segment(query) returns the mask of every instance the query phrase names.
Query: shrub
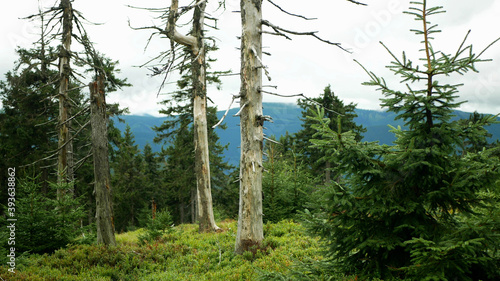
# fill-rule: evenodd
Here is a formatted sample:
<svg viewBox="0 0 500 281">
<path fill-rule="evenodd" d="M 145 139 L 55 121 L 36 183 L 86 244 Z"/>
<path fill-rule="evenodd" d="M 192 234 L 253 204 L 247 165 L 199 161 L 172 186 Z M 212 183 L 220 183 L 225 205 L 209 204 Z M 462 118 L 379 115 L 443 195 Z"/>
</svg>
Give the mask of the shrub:
<svg viewBox="0 0 500 281">
<path fill-rule="evenodd" d="M 236 221 L 218 222 L 223 231 L 214 233 L 199 233 L 197 225 L 190 224 L 177 226 L 173 231 L 153 243 L 138 245 L 136 237 L 141 231 L 117 235 L 117 241 L 126 241 L 126 243 L 118 243 L 118 247 L 108 247 L 101 245 L 76 245 L 58 250 L 54 254 L 33 255 L 24 261 L 22 268 L 18 268 L 16 274 L 10 274 L 6 265 L 0 265 L 0 277 L 9 281 L 26 280 L 141 280 L 217 280 L 258 280 L 259 273 L 269 277 L 274 273 L 287 276 L 293 262 L 308 259 L 315 260 L 322 259 L 318 254 L 318 241 L 303 234 L 304 228 L 299 224 L 287 221 L 276 224 L 267 224 L 268 234 L 264 243 L 265 250 L 256 248 L 255 253 L 249 252 L 245 256 L 234 254 L 234 243 L 236 228 Z M 276 232 L 280 237 L 274 236 Z"/>
<path fill-rule="evenodd" d="M 77 234 L 79 227 L 79 221 L 84 214 L 79 201 L 68 194 L 64 195 L 60 200 L 53 199 L 41 192 L 41 188 L 35 178 L 20 178 L 16 190 L 16 207 L 15 218 L 17 219 L 16 226 L 16 237 L 15 244 L 16 250 L 20 255 L 22 252 L 39 253 L 50 253 L 70 243 Z M 52 184 L 53 195 L 57 189 L 68 189 L 69 185 L 59 185 Z M 5 234 L 0 235 L 2 245 L 6 245 Z M 8 228 L 2 227 L 0 231 L 5 232 Z M 6 223 L 4 218 L 2 218 L 1 226 Z"/>
<path fill-rule="evenodd" d="M 156 217 L 153 219 L 152 214 L 150 219 L 145 228 L 145 233 L 139 235 L 139 240 L 142 245 L 147 242 L 151 242 L 157 240 L 165 234 L 171 232 L 173 229 L 173 220 L 171 215 L 169 211 L 166 209 L 156 213 Z"/>
</svg>

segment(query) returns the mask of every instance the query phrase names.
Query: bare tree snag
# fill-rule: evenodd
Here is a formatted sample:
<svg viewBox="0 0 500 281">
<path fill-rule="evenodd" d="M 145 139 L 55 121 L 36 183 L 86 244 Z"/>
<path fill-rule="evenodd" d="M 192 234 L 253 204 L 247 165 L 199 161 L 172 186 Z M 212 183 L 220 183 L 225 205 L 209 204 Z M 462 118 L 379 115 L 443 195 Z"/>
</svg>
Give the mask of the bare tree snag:
<svg viewBox="0 0 500 281">
<path fill-rule="evenodd" d="M 300 32 L 281 28 L 262 18 L 262 0 L 240 0 L 240 10 L 242 25 L 241 48 L 241 66 L 240 75 L 241 79 L 240 98 L 240 110 L 236 115 L 240 115 L 241 141 L 240 174 L 240 195 L 238 225 L 235 248 L 235 252 L 239 254 L 261 244 L 263 239 L 262 179 L 263 168 L 262 164 L 263 148 L 263 123 L 270 118 L 263 115 L 262 106 L 262 94 L 267 93 L 277 95 L 263 90 L 262 83 L 262 69 L 270 81 L 270 78 L 262 59 L 262 34 L 267 32 L 263 29 L 264 25 L 274 31 L 273 35 L 283 36 L 288 39 L 292 39 L 287 34 L 313 37 L 322 42 L 336 46 L 344 50 L 339 43 L 334 43 L 319 37 L 315 31 L 309 32 Z M 308 18 L 287 12 L 274 2 L 268 1 L 286 14 L 308 20 Z M 347 0 L 352 3 L 363 5 L 362 3 L 352 0 Z"/>
<path fill-rule="evenodd" d="M 211 231 L 215 231 L 219 229 L 215 222 L 213 211 L 211 188 L 209 156 L 208 131 L 206 112 L 207 106 L 206 71 L 205 50 L 203 42 L 204 32 L 203 33 L 204 23 L 204 16 L 206 3 L 202 2 L 195 7 L 193 18 L 193 35 L 197 39 L 198 55 L 193 48 L 192 57 L 192 75 L 194 92 L 193 107 L 194 133 L 195 157 L 195 171 L 197 179 L 198 197 L 198 210 L 199 228 L 200 232 Z"/>
<path fill-rule="evenodd" d="M 107 119 L 106 106 L 104 88 L 104 79 L 102 75 L 99 75 L 96 82 L 90 84 L 91 114 L 92 140 L 92 144 L 95 182 L 96 208 L 97 240 L 98 244 L 112 245 L 116 245 L 114 224 L 113 220 L 112 197 L 112 191 L 110 181 L 110 172 L 108 154 L 108 146 Z"/>
<path fill-rule="evenodd" d="M 180 34 L 176 29 L 176 21 L 178 17 L 178 0 L 172 0 L 171 6 L 166 29 L 166 34 L 169 39 L 177 43 L 190 47 L 193 53 L 193 54 L 197 55 L 199 51 L 198 42 L 197 38 L 194 36 L 188 36 Z"/>
<path fill-rule="evenodd" d="M 58 147 L 59 147 L 57 167 L 58 184 L 71 183 L 73 180 L 73 148 L 70 130 L 71 126 L 71 122 L 69 119 L 69 99 L 68 94 L 69 82 L 69 78 L 71 74 L 70 59 L 70 54 L 72 31 L 73 12 L 70 0 L 61 0 L 60 7 L 63 13 L 62 18 L 62 43 L 60 47 L 59 60 L 59 77 L 60 81 L 59 88 L 59 112 L 58 135 Z M 64 194 L 63 190 L 58 189 L 56 197 L 61 198 Z"/>
<path fill-rule="evenodd" d="M 261 62 L 262 50 L 262 13 L 261 8 L 263 0 L 241 0 L 242 35 L 241 40 L 241 86 L 240 90 L 241 106 L 240 113 L 241 135 L 240 180 L 240 195 L 238 225 L 235 249 L 235 253 L 242 253 L 253 246 L 260 245 L 263 239 L 262 184 L 263 127 L 262 98 L 260 91 L 262 84 L 262 66 Z"/>
<path fill-rule="evenodd" d="M 178 0 L 172 0 L 168 20 L 166 33 L 170 40 L 191 47 L 191 57 L 192 69 L 191 69 L 193 89 L 193 120 L 195 155 L 195 171 L 197 182 L 197 204 L 199 227 L 199 232 L 217 231 L 219 228 L 216 224 L 214 219 L 211 189 L 208 139 L 208 134 L 206 113 L 207 103 L 206 74 L 206 67 L 204 43 L 203 44 L 204 18 L 206 1 L 198 1 L 194 7 L 192 35 L 187 36 L 179 34 L 175 29 L 178 6 Z"/>
</svg>

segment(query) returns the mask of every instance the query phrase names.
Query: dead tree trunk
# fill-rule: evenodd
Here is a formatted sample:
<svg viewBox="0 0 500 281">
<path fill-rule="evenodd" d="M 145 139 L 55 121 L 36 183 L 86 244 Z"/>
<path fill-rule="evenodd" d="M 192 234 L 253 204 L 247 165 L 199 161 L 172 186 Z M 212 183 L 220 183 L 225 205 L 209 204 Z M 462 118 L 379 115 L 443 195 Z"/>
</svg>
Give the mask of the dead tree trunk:
<svg viewBox="0 0 500 281">
<path fill-rule="evenodd" d="M 96 204 L 97 243 L 108 245 L 116 245 L 112 205 L 112 191 L 110 181 L 110 173 L 108 155 L 107 121 L 106 106 L 104 88 L 104 77 L 98 76 L 97 81 L 90 84 L 91 108 L 92 145 L 93 152 L 95 184 Z"/>
<path fill-rule="evenodd" d="M 260 245 L 263 239 L 262 184 L 263 123 L 261 86 L 262 82 L 262 65 L 261 61 L 262 51 L 262 13 L 261 8 L 262 0 L 241 0 L 242 35 L 241 40 L 241 76 L 240 103 L 241 145 L 240 170 L 240 195 L 238 225 L 235 249 L 235 253 L 241 253 L 256 245 Z"/>
<path fill-rule="evenodd" d="M 178 4 L 178 0 L 172 0 L 167 28 L 167 36 L 172 40 L 176 42 L 190 47 L 191 51 L 193 94 L 193 120 L 195 155 L 195 173 L 197 181 L 197 194 L 198 202 L 197 207 L 200 232 L 215 231 L 219 229 L 215 222 L 213 211 L 210 176 L 209 153 L 206 111 L 206 72 L 205 51 L 203 41 L 204 17 L 206 1 L 200 1 L 195 4 L 193 19 L 193 30 L 192 35 L 186 36 L 179 34 L 175 29 L 175 23 L 177 15 Z"/>
<path fill-rule="evenodd" d="M 204 29 L 204 17 L 206 2 L 202 2 L 195 7 L 193 18 L 193 36 L 197 39 L 198 53 L 192 52 L 192 68 L 193 90 L 193 106 L 195 161 L 195 169 L 198 190 L 197 194 L 198 200 L 197 208 L 198 212 L 199 228 L 200 232 L 214 231 L 219 229 L 215 222 L 213 211 L 213 207 L 211 191 L 210 166 L 209 161 L 208 127 L 207 124 L 207 104 L 206 73 L 205 50 L 203 41 Z"/>
<path fill-rule="evenodd" d="M 71 126 L 69 118 L 69 109 L 70 107 L 68 94 L 69 82 L 69 78 L 71 73 L 70 60 L 70 54 L 72 31 L 73 12 L 70 0 L 61 0 L 60 6 L 63 10 L 62 21 L 62 26 L 63 30 L 62 35 L 62 43 L 60 47 L 59 72 L 60 79 L 59 90 L 59 105 L 58 144 L 59 150 L 57 168 L 58 184 L 71 183 L 73 179 L 73 148 L 70 131 Z M 58 189 L 56 197 L 61 198 L 64 194 L 63 190 Z"/>
</svg>

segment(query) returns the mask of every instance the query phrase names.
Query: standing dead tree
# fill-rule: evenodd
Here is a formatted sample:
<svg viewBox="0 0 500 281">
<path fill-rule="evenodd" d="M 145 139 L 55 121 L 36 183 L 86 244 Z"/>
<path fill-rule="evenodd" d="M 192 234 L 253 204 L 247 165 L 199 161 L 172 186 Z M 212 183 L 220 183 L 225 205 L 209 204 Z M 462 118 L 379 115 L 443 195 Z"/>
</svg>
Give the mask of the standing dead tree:
<svg viewBox="0 0 500 281">
<path fill-rule="evenodd" d="M 195 1 L 192 5 L 179 8 L 178 0 L 172 0 L 170 8 L 166 12 L 168 16 L 165 29 L 154 26 L 137 29 L 155 29 L 169 38 L 171 42 L 171 50 L 165 54 L 170 58 L 168 63 L 161 69 L 154 68 L 153 70 L 156 74 L 165 73 L 168 75 L 171 71 L 178 70 L 185 62 L 183 57 L 177 58 L 178 46 L 184 46 L 189 48 L 189 55 L 191 63 L 192 99 L 195 158 L 195 171 L 197 187 L 197 218 L 199 221 L 199 232 L 215 231 L 219 229 L 214 220 L 211 187 L 208 134 L 207 121 L 207 93 L 206 70 L 206 50 L 204 42 L 205 12 L 207 1 L 203 0 Z M 176 27 L 178 18 L 182 15 L 191 10 L 193 11 L 192 22 L 192 32 L 188 35 L 184 35 L 177 31 Z"/>
<path fill-rule="evenodd" d="M 83 28 L 79 18 L 83 18 L 79 12 L 73 9 L 72 4 L 70 0 L 61 0 L 58 5 L 28 17 L 30 19 L 40 17 L 44 25 L 41 36 L 44 45 L 50 45 L 55 39 L 61 41 L 58 47 L 59 55 L 58 69 L 59 75 L 57 81 L 59 90 L 56 96 L 59 102 L 59 114 L 56 126 L 57 130 L 58 148 L 51 155 L 41 160 L 48 160 L 57 155 L 57 183 L 60 185 L 70 184 L 69 192 L 73 194 L 74 190 L 73 184 L 74 180 L 75 160 L 73 142 L 76 136 L 72 123 L 78 115 L 85 113 L 86 109 L 82 110 L 75 114 L 71 111 L 75 106 L 79 106 L 70 96 L 71 91 L 79 90 L 81 88 L 70 89 L 70 85 L 75 86 L 73 82 L 78 80 L 71 65 L 71 58 L 75 57 L 75 53 L 71 52 L 72 39 L 76 37 L 76 41 L 81 43 L 83 36 L 81 36 Z M 57 195 L 60 200 L 65 194 L 64 189 L 58 189 Z M 74 31 L 75 25 L 81 35 L 76 35 Z M 44 16 L 50 19 L 46 22 L 43 21 Z M 83 128 L 78 128 L 77 133 L 81 132 Z M 44 68 L 46 71 L 49 65 L 45 65 Z"/>
<path fill-rule="evenodd" d="M 89 85 L 90 91 L 92 139 L 92 143 L 94 170 L 95 182 L 96 204 L 97 243 L 108 245 L 116 245 L 114 228 L 110 176 L 108 145 L 109 145 L 107 127 L 107 111 L 104 87 L 104 76 L 101 71 L 97 76 L 97 80 Z"/>
<path fill-rule="evenodd" d="M 207 122 L 207 100 L 205 50 L 203 41 L 204 29 L 204 24 L 206 1 L 199 1 L 193 5 L 194 9 L 193 16 L 193 27 L 191 35 L 185 36 L 176 31 L 176 19 L 178 15 L 178 0 L 172 0 L 166 29 L 166 33 L 170 40 L 183 45 L 190 47 L 191 51 L 191 70 L 193 89 L 193 111 L 195 158 L 195 173 L 197 181 L 197 187 L 199 232 L 214 231 L 219 229 L 215 222 L 213 211 L 210 176 L 209 152 Z"/>
<path fill-rule="evenodd" d="M 62 12 L 62 44 L 60 45 L 59 60 L 59 75 L 60 79 L 59 86 L 59 106 L 58 143 L 60 148 L 58 156 L 57 174 L 58 178 L 58 184 L 68 183 L 70 184 L 74 181 L 73 166 L 74 168 L 73 145 L 70 129 L 71 129 L 70 108 L 68 92 L 71 73 L 70 59 L 71 55 L 71 43 L 73 24 L 73 10 L 70 0 L 61 0 L 60 5 Z M 63 191 L 62 189 L 58 189 L 58 198 L 61 198 Z"/>
<path fill-rule="evenodd" d="M 240 8 L 242 28 L 241 45 L 241 67 L 240 74 L 241 78 L 240 99 L 240 110 L 237 114 L 240 116 L 241 138 L 240 181 L 240 199 L 237 234 L 235 246 L 235 253 L 242 253 L 255 246 L 259 246 L 263 239 L 262 186 L 262 176 L 263 168 L 262 161 L 264 136 L 263 131 L 263 123 L 271 117 L 263 115 L 262 104 L 262 94 L 269 93 L 262 90 L 262 69 L 270 81 L 270 77 L 267 67 L 263 64 L 262 53 L 262 34 L 268 34 L 282 36 L 288 39 L 293 35 L 311 36 L 324 43 L 336 46 L 344 50 L 339 43 L 333 43 L 318 36 L 316 32 L 299 32 L 280 27 L 262 18 L 262 12 L 263 0 L 241 0 Z M 303 16 L 288 12 L 272 1 L 266 0 L 285 14 L 308 20 L 312 20 Z M 356 1 L 346 0 L 356 4 L 365 5 Z M 273 31 L 264 30 L 264 27 L 269 28 Z"/>
<path fill-rule="evenodd" d="M 262 108 L 262 96 L 260 92 L 262 85 L 262 71 L 263 65 L 261 61 L 262 51 L 262 34 L 261 30 L 262 16 L 262 0 L 241 0 L 241 9 L 242 32 L 241 41 L 241 62 L 240 111 L 241 143 L 240 168 L 240 193 L 238 223 L 235 252 L 242 253 L 253 246 L 260 245 L 263 239 L 262 180 L 263 128 L 264 118 Z"/>
<path fill-rule="evenodd" d="M 47 46 L 60 38 L 59 53 L 58 76 L 59 90 L 56 97 L 59 101 L 58 138 L 58 146 L 56 150 L 49 152 L 50 155 L 37 161 L 51 160 L 57 155 L 57 178 L 58 184 L 70 184 L 70 192 L 75 192 L 72 184 L 74 180 L 74 171 L 84 163 L 90 157 L 94 155 L 96 191 L 97 228 L 98 242 L 108 245 L 115 245 L 111 197 L 111 188 L 109 184 L 109 167 L 107 149 L 108 144 L 106 129 L 107 111 L 112 111 L 119 114 L 121 112 L 116 105 L 106 108 L 104 93 L 105 86 L 104 79 L 112 83 L 106 87 L 112 91 L 122 86 L 130 86 L 125 81 L 114 76 L 116 62 L 111 61 L 95 50 L 80 20 L 86 20 L 81 13 L 73 8 L 71 0 L 61 0 L 58 5 L 26 18 L 28 19 L 40 17 L 44 24 L 43 17 L 49 18 L 42 30 L 42 38 Z M 73 151 L 73 141 L 84 132 L 88 132 L 88 126 L 92 122 L 92 147 L 87 154 L 76 162 Z M 86 87 L 85 83 L 80 80 L 87 78 L 84 74 L 89 68 L 96 71 L 97 82 L 91 83 L 90 87 L 92 106 L 86 103 L 79 95 L 82 88 Z M 83 47 L 84 51 L 80 53 L 71 51 L 72 39 Z M 58 199 L 64 198 L 64 190 L 58 190 Z M 90 122 L 85 115 L 91 110 L 93 114 Z M 78 123 L 77 117 L 82 117 L 85 121 Z M 70 64 L 73 59 L 75 62 L 74 67 Z M 73 121 L 76 126 L 72 128 Z"/>
<path fill-rule="evenodd" d="M 195 170 L 197 181 L 198 215 L 200 231 L 204 232 L 209 231 L 214 231 L 219 229 L 215 222 L 212 199 L 211 188 L 208 135 L 207 118 L 207 100 L 206 77 L 206 51 L 204 45 L 204 22 L 206 2 L 202 1 L 194 8 L 193 21 L 193 35 L 196 39 L 198 54 L 193 50 L 191 54 L 192 67 L 193 93 L 193 110 L 194 132 L 195 156 Z"/>
</svg>

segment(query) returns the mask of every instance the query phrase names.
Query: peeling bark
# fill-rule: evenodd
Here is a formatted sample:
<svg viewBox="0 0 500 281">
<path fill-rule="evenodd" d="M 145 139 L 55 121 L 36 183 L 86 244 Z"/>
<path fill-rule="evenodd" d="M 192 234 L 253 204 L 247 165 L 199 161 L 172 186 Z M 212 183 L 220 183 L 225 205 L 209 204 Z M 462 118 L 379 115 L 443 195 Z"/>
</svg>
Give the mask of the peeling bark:
<svg viewBox="0 0 500 281">
<path fill-rule="evenodd" d="M 262 36 L 261 32 L 262 14 L 261 8 L 262 0 L 241 0 L 242 35 L 241 40 L 241 87 L 240 91 L 241 103 L 240 115 L 241 139 L 240 178 L 240 195 L 238 225 L 235 249 L 235 253 L 241 253 L 256 245 L 260 245 L 263 239 L 262 186 L 262 174 L 263 130 L 262 95 L 260 91 L 262 84 L 262 66 L 260 62 L 262 54 Z"/>
<path fill-rule="evenodd" d="M 110 182 L 110 172 L 108 154 L 108 146 L 107 119 L 103 77 L 99 76 L 96 82 L 89 84 L 91 99 L 91 116 L 92 138 L 92 144 L 94 168 L 96 203 L 96 212 L 97 240 L 98 244 L 112 245 L 116 245 L 114 223 L 113 219 L 112 198 L 112 190 Z"/>
</svg>

